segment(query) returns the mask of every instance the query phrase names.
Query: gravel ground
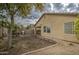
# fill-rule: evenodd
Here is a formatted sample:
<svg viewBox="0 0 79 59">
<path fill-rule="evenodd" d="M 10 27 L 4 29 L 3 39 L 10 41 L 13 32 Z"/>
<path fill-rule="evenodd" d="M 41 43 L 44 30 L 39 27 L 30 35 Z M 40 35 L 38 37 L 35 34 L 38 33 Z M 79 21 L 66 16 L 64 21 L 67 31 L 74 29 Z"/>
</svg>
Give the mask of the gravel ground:
<svg viewBox="0 0 79 59">
<path fill-rule="evenodd" d="M 42 39 L 31 36 L 27 36 L 29 37 L 26 36 L 25 37 L 19 38 L 18 37 L 16 41 L 13 42 L 15 42 L 13 46 L 9 51 L 9 54 L 14 55 L 20 54 L 31 51 L 42 48 L 48 46 L 55 44 L 56 44 L 56 41 L 53 41 L 53 40 L 50 42 L 47 40 Z"/>
</svg>

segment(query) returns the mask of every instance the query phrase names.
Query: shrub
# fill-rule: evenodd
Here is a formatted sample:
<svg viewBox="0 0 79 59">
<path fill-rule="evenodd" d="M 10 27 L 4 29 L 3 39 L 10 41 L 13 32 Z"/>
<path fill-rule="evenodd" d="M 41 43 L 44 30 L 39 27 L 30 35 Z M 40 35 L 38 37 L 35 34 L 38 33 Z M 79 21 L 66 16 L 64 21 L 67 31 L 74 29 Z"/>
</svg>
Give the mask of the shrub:
<svg viewBox="0 0 79 59">
<path fill-rule="evenodd" d="M 79 38 L 79 18 L 78 16 L 75 22 L 74 21 L 75 27 L 75 33 L 78 40 Z"/>
</svg>

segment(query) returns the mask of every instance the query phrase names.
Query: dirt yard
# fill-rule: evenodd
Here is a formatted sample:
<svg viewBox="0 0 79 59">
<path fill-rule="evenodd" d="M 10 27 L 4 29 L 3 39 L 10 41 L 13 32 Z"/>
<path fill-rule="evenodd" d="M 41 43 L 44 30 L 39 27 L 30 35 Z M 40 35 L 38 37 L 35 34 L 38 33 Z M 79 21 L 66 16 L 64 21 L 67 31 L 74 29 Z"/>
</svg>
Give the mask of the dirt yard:
<svg viewBox="0 0 79 59">
<path fill-rule="evenodd" d="M 55 44 L 57 42 L 53 41 L 49 42 L 50 41 L 38 38 L 31 36 L 26 36 L 24 37 L 19 38 L 21 37 L 17 38 L 16 37 L 17 41 L 16 39 L 13 44 L 14 44 L 12 48 L 9 50 L 9 54 L 13 55 L 25 53 L 29 51 L 37 50 L 38 49 L 48 46 Z"/>
<path fill-rule="evenodd" d="M 40 39 L 40 38 L 37 38 L 33 36 L 25 36 L 23 37 L 23 36 L 22 37 L 17 37 L 17 38 L 15 38 L 15 40 L 13 41 L 13 47 L 6 52 L 0 52 L 1 53 L 5 54 L 5 53 L 10 55 L 20 55 L 20 54 L 27 55 L 27 52 L 30 52 L 30 51 L 35 51 L 35 50 L 38 50 L 39 51 L 33 52 L 28 55 L 79 55 L 79 44 L 78 43 L 68 42 L 67 41 L 64 41 L 59 39 L 53 39 L 52 41 L 49 41 L 49 39 L 48 40 L 45 40 L 45 39 Z M 45 49 L 43 49 L 45 47 Z M 48 47 L 47 49 L 46 47 Z M 9 53 L 7 53 L 8 51 Z M 41 48 L 43 48 L 41 49 Z M 49 46 L 50 46 L 50 47 Z"/>
<path fill-rule="evenodd" d="M 42 49 L 38 51 L 28 54 L 29 55 L 79 55 L 79 44 L 65 41 L 56 39 L 52 39 L 55 40 L 57 43 L 54 45 L 52 45 L 48 48 Z M 26 55 L 27 55 L 27 54 L 26 53 Z"/>
</svg>

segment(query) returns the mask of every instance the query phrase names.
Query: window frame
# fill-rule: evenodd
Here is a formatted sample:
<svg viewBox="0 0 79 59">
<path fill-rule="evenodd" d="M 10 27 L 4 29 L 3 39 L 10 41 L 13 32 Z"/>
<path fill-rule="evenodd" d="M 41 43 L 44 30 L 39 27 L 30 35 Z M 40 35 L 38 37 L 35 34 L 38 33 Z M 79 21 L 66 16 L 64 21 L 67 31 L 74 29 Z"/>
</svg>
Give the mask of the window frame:
<svg viewBox="0 0 79 59">
<path fill-rule="evenodd" d="M 43 28 L 43 32 L 47 32 L 46 27 L 45 25 Z"/>
<path fill-rule="evenodd" d="M 65 34 L 74 34 L 74 22 L 72 21 L 72 22 L 66 22 L 66 23 L 64 23 L 64 32 Z M 68 28 L 67 26 L 69 26 Z M 72 23 L 70 24 L 70 23 Z M 71 24 L 73 24 L 71 25 Z M 70 31 L 70 32 L 69 32 Z"/>
<path fill-rule="evenodd" d="M 43 32 L 48 33 L 52 32 L 51 31 L 50 27 L 46 26 L 43 26 Z"/>
</svg>

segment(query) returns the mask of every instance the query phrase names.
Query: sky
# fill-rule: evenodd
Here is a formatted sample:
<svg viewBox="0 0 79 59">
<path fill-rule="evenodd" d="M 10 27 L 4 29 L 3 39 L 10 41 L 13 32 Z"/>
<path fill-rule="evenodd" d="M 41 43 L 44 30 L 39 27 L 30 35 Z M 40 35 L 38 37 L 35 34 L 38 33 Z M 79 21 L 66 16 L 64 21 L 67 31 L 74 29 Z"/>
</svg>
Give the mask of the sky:
<svg viewBox="0 0 79 59">
<path fill-rule="evenodd" d="M 65 12 L 65 7 L 68 6 L 68 3 L 61 3 L 63 4 L 63 8 L 59 10 L 57 9 L 58 10 L 54 9 L 54 5 L 51 3 L 47 3 L 44 5 L 44 9 L 43 12 L 37 11 L 33 8 L 31 11 L 30 16 L 29 14 L 26 18 L 16 17 L 15 18 L 16 21 L 15 21 L 17 24 L 26 26 L 30 24 L 35 24 L 41 16 L 42 14 L 48 12 L 48 13 L 51 12 L 49 13 L 56 12 L 62 12 L 64 10 Z M 71 7 L 71 11 L 70 10 L 70 8 L 67 8 L 66 10 L 67 12 L 75 12 L 76 10 L 76 8 L 71 5 L 72 9 Z M 75 4 L 77 8 L 77 6 L 79 4 Z M 19 20 L 18 21 L 18 19 L 19 19 Z"/>
</svg>

